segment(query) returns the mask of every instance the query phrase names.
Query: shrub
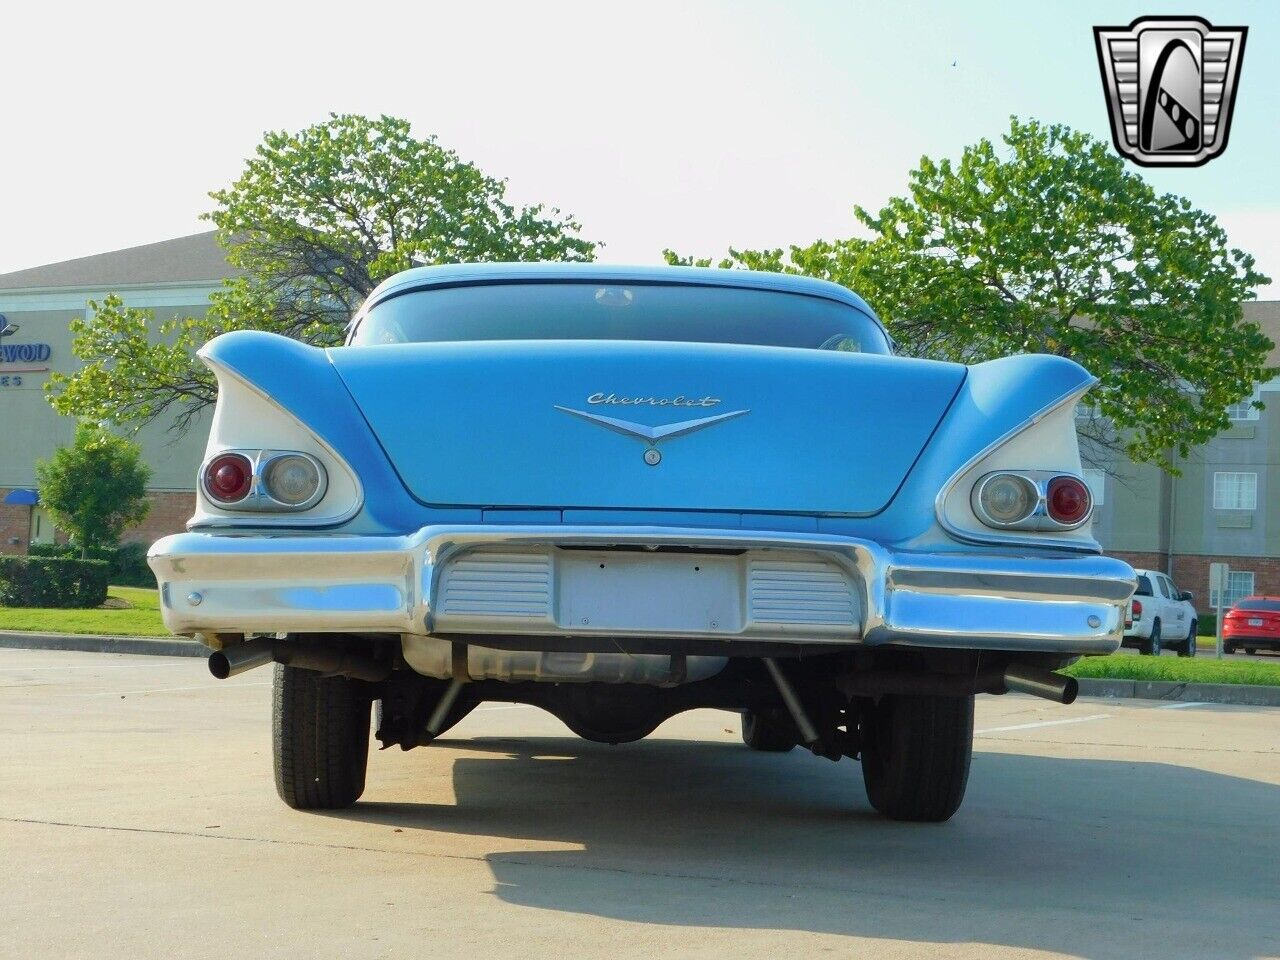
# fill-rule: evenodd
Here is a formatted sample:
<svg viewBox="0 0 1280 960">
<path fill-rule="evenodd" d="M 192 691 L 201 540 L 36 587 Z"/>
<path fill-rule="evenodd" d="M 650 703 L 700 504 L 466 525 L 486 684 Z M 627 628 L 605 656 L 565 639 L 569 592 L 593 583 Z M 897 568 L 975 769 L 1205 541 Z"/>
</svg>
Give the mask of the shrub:
<svg viewBox="0 0 1280 960">
<path fill-rule="evenodd" d="M 89 559 L 106 561 L 108 565 L 108 583 L 112 585 L 155 588 L 156 580 L 146 562 L 147 545 L 135 542 L 112 548 L 92 547 L 87 552 Z M 28 556 L 78 558 L 80 551 L 74 544 L 34 543 L 29 545 Z"/>
<path fill-rule="evenodd" d="M 83 560 L 70 558 L 30 556 L 0 556 L 0 606 L 56 608 L 90 608 L 99 606 L 106 600 L 109 564 L 103 560 Z"/>
</svg>

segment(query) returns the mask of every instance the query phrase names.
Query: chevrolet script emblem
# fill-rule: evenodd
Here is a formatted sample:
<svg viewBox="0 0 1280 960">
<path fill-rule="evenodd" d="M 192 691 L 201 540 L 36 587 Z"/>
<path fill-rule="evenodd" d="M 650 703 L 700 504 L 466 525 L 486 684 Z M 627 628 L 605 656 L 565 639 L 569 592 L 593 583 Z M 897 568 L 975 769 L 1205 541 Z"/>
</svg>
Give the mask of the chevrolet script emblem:
<svg viewBox="0 0 1280 960">
<path fill-rule="evenodd" d="M 1246 27 L 1216 27 L 1197 17 L 1149 17 L 1136 19 L 1127 27 L 1094 27 L 1094 31 L 1115 146 L 1121 154 L 1143 166 L 1198 166 L 1220 154 L 1226 147 L 1247 31 Z"/>
</svg>

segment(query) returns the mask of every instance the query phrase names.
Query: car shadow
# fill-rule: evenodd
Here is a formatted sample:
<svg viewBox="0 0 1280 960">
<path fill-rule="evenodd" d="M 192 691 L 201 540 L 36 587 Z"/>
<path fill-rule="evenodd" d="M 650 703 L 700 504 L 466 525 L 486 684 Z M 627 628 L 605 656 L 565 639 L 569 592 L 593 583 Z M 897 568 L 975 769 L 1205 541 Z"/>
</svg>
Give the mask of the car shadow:
<svg viewBox="0 0 1280 960">
<path fill-rule="evenodd" d="M 487 854 L 499 897 L 510 904 L 645 923 L 807 931 L 893 940 L 1000 944 L 1098 958 L 1142 955 L 1252 957 L 1280 952 L 1275 895 L 1280 874 L 1279 786 L 1165 763 L 1049 758 L 1011 753 L 976 752 L 965 806 L 946 824 L 902 824 L 879 818 L 866 803 L 857 763 L 821 761 L 799 750 L 783 755 L 757 754 L 738 744 L 659 739 L 613 748 L 569 738 L 478 738 L 447 743 L 466 752 L 453 762 L 455 805 L 365 802 L 335 816 L 402 828 L 571 844 L 570 850 L 506 850 Z"/>
</svg>

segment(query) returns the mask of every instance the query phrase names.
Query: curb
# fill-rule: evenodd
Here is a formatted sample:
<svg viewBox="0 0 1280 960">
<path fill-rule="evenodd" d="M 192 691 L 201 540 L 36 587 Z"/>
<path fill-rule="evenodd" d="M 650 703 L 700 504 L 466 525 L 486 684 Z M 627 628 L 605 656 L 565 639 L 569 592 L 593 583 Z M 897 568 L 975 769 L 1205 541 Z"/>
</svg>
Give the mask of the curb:
<svg viewBox="0 0 1280 960">
<path fill-rule="evenodd" d="M 67 634 L 28 632 L 0 632 L 0 648 L 68 651 L 165 656 L 199 657 L 206 656 L 210 650 L 196 641 L 177 637 L 158 638 L 85 634 Z"/>
<path fill-rule="evenodd" d="M 1265 706 L 1280 706 L 1280 687 L 1238 684 L 1216 684 L 1185 682 L 1123 680 L 1118 679 L 1079 678 L 1079 695 L 1088 697 L 1118 699 L 1128 698 L 1167 701 L 1177 701 Z"/>
</svg>

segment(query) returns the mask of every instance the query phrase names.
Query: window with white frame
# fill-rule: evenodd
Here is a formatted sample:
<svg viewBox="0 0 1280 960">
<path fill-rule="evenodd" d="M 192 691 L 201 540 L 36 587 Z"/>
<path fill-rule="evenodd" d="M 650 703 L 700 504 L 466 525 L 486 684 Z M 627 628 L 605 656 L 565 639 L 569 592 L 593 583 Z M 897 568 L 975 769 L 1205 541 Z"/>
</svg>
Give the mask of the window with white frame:
<svg viewBox="0 0 1280 960">
<path fill-rule="evenodd" d="M 1259 410 L 1252 405 L 1259 398 L 1256 391 L 1252 396 L 1237 403 L 1232 404 L 1227 407 L 1228 418 L 1233 421 L 1255 421 L 1259 419 Z"/>
<path fill-rule="evenodd" d="M 1230 570 L 1229 574 L 1225 600 L 1228 607 L 1233 606 L 1245 597 L 1253 595 L 1255 590 L 1255 572 Z M 1211 586 L 1210 593 L 1210 607 L 1215 609 L 1218 605 L 1218 591 Z"/>
<path fill-rule="evenodd" d="M 1106 472 L 1100 469 L 1083 469 L 1083 477 L 1089 488 L 1095 506 L 1102 506 L 1105 502 Z"/>
<path fill-rule="evenodd" d="M 1256 510 L 1257 492 L 1257 474 L 1252 472 L 1215 472 L 1213 482 L 1213 509 L 1226 510 Z"/>
</svg>

